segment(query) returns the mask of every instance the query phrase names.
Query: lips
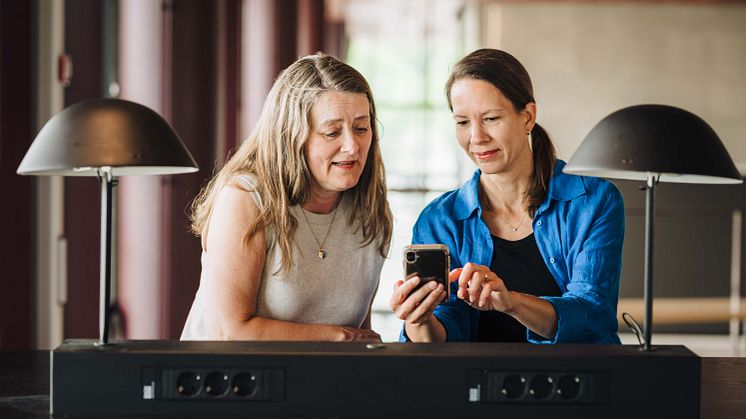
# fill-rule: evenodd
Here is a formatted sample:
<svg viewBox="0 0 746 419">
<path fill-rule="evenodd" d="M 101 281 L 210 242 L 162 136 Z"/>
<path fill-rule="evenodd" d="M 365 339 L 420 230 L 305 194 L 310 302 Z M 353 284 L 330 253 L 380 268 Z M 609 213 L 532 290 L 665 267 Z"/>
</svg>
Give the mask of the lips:
<svg viewBox="0 0 746 419">
<path fill-rule="evenodd" d="M 349 160 L 347 161 L 338 161 L 332 162 L 332 165 L 337 167 L 344 168 L 350 168 L 356 164 L 356 160 Z"/>
<path fill-rule="evenodd" d="M 496 155 L 499 150 L 500 149 L 493 149 L 495 150 L 491 150 L 480 152 L 473 152 L 473 154 L 477 159 L 484 160 L 491 158 L 495 155 Z"/>
</svg>

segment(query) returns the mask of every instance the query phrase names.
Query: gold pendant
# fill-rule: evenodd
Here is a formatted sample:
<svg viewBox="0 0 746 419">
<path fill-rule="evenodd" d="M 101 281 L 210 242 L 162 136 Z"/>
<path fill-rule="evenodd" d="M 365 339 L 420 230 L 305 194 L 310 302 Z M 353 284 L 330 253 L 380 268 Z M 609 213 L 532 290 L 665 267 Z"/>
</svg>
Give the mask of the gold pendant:
<svg viewBox="0 0 746 419">
<path fill-rule="evenodd" d="M 317 254 L 319 259 L 325 259 L 326 255 L 326 251 L 320 248 Z"/>
</svg>

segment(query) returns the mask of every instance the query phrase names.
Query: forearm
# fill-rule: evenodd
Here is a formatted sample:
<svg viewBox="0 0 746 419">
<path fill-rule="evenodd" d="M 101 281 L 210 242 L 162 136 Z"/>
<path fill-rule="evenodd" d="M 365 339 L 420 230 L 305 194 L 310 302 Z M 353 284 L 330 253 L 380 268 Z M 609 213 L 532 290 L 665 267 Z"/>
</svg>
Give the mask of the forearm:
<svg viewBox="0 0 746 419">
<path fill-rule="evenodd" d="M 445 342 L 447 337 L 445 329 L 441 322 L 433 315 L 429 319 L 429 320 L 421 324 L 417 324 L 405 323 L 405 331 L 411 342 Z"/>
<path fill-rule="evenodd" d="M 552 304 L 541 298 L 531 295 L 516 292 L 512 292 L 512 297 L 513 305 L 512 310 L 506 312 L 532 331 L 548 339 L 552 339 L 556 333 L 557 329 L 557 314 Z"/>
<path fill-rule="evenodd" d="M 218 340 L 246 340 L 269 341 L 344 341 L 345 335 L 341 327 L 333 325 L 300 323 L 271 319 L 263 317 L 255 316 L 248 320 L 231 326 L 216 327 Z"/>
</svg>

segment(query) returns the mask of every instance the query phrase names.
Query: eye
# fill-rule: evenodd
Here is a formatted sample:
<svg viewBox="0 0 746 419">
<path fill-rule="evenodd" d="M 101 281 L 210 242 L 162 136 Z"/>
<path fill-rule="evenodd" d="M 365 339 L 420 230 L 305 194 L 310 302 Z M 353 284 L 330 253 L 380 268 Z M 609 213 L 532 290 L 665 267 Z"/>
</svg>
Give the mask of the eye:
<svg viewBox="0 0 746 419">
<path fill-rule="evenodd" d="M 484 118 L 484 121 L 487 123 L 494 123 L 498 121 L 499 119 L 500 118 L 496 116 L 493 116 L 489 117 Z"/>
<path fill-rule="evenodd" d="M 328 131 L 322 134 L 324 137 L 331 138 L 336 138 L 340 135 L 340 131 L 336 130 L 338 131 Z"/>
<path fill-rule="evenodd" d="M 468 125 L 469 121 L 467 120 L 457 120 L 456 123 L 457 126 L 464 127 Z"/>
<path fill-rule="evenodd" d="M 366 127 L 359 127 L 354 129 L 357 134 L 365 134 L 370 130 Z"/>
</svg>

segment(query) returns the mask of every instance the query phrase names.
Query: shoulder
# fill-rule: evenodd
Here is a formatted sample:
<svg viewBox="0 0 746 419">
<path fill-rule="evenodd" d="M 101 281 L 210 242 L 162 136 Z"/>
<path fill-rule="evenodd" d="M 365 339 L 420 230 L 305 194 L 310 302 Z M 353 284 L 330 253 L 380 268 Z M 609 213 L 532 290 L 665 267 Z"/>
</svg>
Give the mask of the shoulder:
<svg viewBox="0 0 746 419">
<path fill-rule="evenodd" d="M 617 187 L 611 182 L 603 178 L 588 176 L 581 176 L 565 173 L 561 170 L 565 167 L 565 162 L 561 160 L 557 160 L 554 173 L 550 181 L 549 193 L 549 197 L 561 201 L 569 201 L 578 203 L 583 205 L 604 204 L 616 204 L 623 205 L 623 198 Z"/>
<path fill-rule="evenodd" d="M 249 195 L 260 210 L 263 206 L 263 200 L 260 191 L 260 186 L 254 176 L 248 173 L 236 173 L 227 181 L 226 187 L 236 189 L 244 192 L 248 197 Z"/>
<path fill-rule="evenodd" d="M 205 250 L 216 240 L 223 240 L 227 238 L 236 236 L 243 237 L 244 229 L 238 227 L 249 225 L 253 221 L 260 217 L 261 210 L 257 201 L 251 196 L 251 192 L 246 190 L 242 185 L 230 181 L 217 191 L 217 195 L 210 215 L 208 225 L 203 237 Z"/>
<path fill-rule="evenodd" d="M 439 196 L 429 203 L 425 207 L 421 212 L 413 228 L 413 243 L 440 243 L 447 244 L 454 240 L 461 230 L 465 218 L 459 215 L 464 211 L 459 211 L 463 204 L 458 190 L 453 190 L 445 193 Z"/>
<path fill-rule="evenodd" d="M 449 217 L 453 214 L 456 203 L 458 200 L 458 189 L 446 192 L 429 202 L 423 209 L 420 214 L 420 219 L 425 219 L 443 217 Z"/>
<path fill-rule="evenodd" d="M 433 218 L 438 219 L 445 218 L 453 220 L 462 220 L 467 218 L 473 214 L 479 206 L 478 197 L 478 184 L 481 173 L 478 169 L 470 179 L 465 182 L 461 187 L 444 193 L 433 200 L 422 210 L 420 218 L 429 219 Z"/>
</svg>

